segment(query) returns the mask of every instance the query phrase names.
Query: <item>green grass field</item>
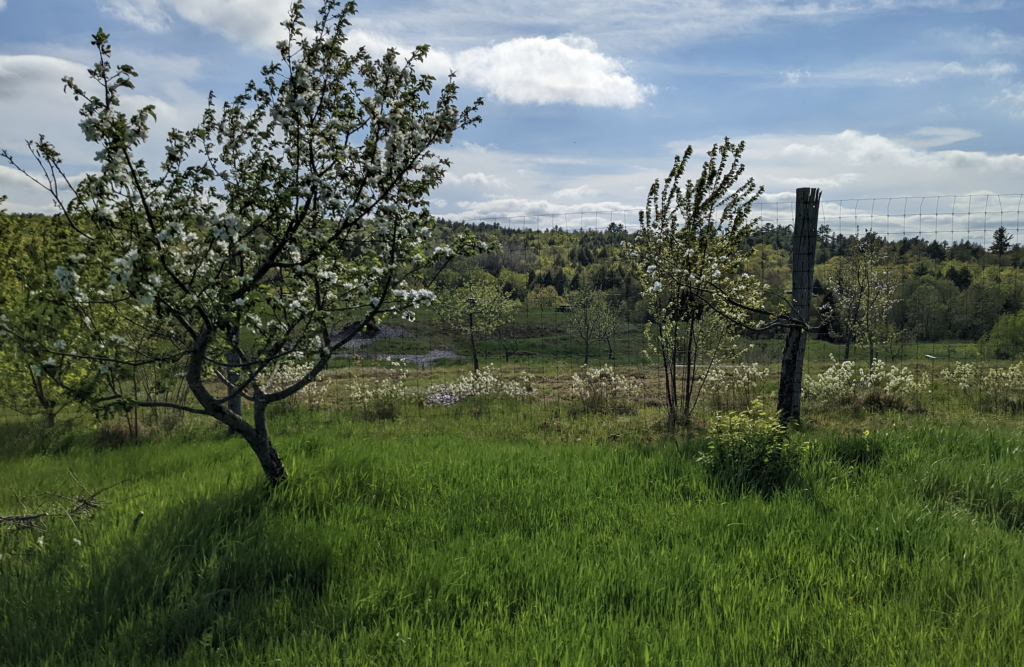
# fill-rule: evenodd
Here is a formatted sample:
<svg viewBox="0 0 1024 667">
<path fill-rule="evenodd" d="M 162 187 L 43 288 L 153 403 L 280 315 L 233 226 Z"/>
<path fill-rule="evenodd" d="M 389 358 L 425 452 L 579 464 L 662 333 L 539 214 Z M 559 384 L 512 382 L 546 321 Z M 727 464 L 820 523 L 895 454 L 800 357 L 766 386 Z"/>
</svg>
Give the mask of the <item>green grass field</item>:
<svg viewBox="0 0 1024 667">
<path fill-rule="evenodd" d="M 568 315 L 549 307 L 543 311 L 533 307 L 529 312 L 517 311 L 515 323 L 526 337 L 519 341 L 511 360 L 515 364 L 549 363 L 554 360 L 581 366 L 584 361 L 584 345 L 580 339 L 567 333 Z M 425 310 L 415 322 L 396 321 L 390 324 L 403 329 L 411 335 L 403 338 L 384 338 L 368 341 L 354 352 L 365 358 L 390 355 L 421 354 L 437 349 L 450 351 L 465 358 L 446 362 L 468 364 L 471 351 L 468 337 L 436 323 L 430 310 Z M 929 354 L 939 363 L 993 361 L 992 349 L 972 341 L 940 341 L 936 342 L 912 342 L 893 349 L 880 346 L 875 349 L 875 357 L 889 363 L 924 363 Z M 612 339 L 612 360 L 608 359 L 608 345 L 603 341 L 592 342 L 589 363 L 636 364 L 647 363 L 642 353 L 646 343 L 642 324 L 621 324 Z M 737 360 L 747 362 L 778 363 L 785 343 L 782 338 L 769 339 L 742 339 L 738 341 L 741 346 L 754 345 Z M 810 363 L 829 363 L 831 354 L 841 361 L 844 356 L 844 345 L 828 340 L 808 340 L 805 358 Z M 479 336 L 478 353 L 489 363 L 505 363 L 505 349 L 493 336 Z M 869 354 L 867 347 L 853 346 L 850 351 L 850 359 L 865 363 Z"/>
<path fill-rule="evenodd" d="M 701 434 L 668 436 L 655 406 L 633 415 L 584 415 L 551 398 L 526 401 L 476 399 L 449 408 L 406 406 L 395 421 L 368 422 L 355 410 L 277 412 L 271 428 L 291 474 L 286 484 L 269 491 L 246 444 L 198 421 L 130 444 L 67 431 L 56 448 L 45 435 L 9 421 L 0 443 L 0 515 L 51 502 L 50 492 L 79 493 L 69 469 L 92 491 L 114 484 L 89 520 L 49 519 L 46 533 L 0 531 L 0 664 L 26 665 L 1024 665 L 1024 458 L 1021 422 L 1008 416 L 944 408 L 920 415 L 810 408 L 803 430 L 789 434 L 795 442 L 811 442 L 811 452 L 792 483 L 771 495 L 722 486 L 695 461 Z"/>
</svg>

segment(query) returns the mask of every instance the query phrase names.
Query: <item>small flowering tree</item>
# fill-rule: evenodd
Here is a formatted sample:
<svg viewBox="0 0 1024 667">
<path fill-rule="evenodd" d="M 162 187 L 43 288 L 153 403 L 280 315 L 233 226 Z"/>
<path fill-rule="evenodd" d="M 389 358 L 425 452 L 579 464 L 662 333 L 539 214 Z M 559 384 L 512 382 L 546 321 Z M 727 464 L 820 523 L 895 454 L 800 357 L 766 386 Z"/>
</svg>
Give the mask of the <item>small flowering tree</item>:
<svg viewBox="0 0 1024 667">
<path fill-rule="evenodd" d="M 293 4 L 286 22 L 287 38 L 278 44 L 280 61 L 262 69 L 262 83 L 251 82 L 242 94 L 219 109 L 210 104 L 196 129 L 168 133 L 165 160 L 157 167 L 136 157 L 156 111 L 150 105 L 129 116 L 119 109 L 119 96 L 136 75 L 131 66 L 112 67 L 107 35 L 100 31 L 93 40 L 100 53 L 88 87 L 66 77 L 66 88 L 82 101 L 80 125 L 87 140 L 98 144 L 98 170 L 75 187 L 63 176 L 57 150 L 43 138 L 28 145 L 47 176 L 45 184 L 83 248 L 55 269 L 53 289 L 43 297 L 72 309 L 83 322 L 95 308 L 113 308 L 120 321 L 146 336 L 123 336 L 99 330 L 72 351 L 23 331 L 8 330 L 17 340 L 74 362 L 93 362 L 101 375 L 125 366 L 177 366 L 189 385 L 190 401 L 144 400 L 137 404 L 178 409 L 218 419 L 246 439 L 271 484 L 284 479 L 285 469 L 267 431 L 267 406 L 301 392 L 326 368 L 333 353 L 368 324 L 390 313 L 412 318 L 414 309 L 433 300 L 426 275 L 457 255 L 481 249 L 471 236 L 458 237 L 450 246 L 435 247 L 429 241 L 431 222 L 426 197 L 441 182 L 447 162 L 433 153 L 434 145 L 451 140 L 453 132 L 477 123 L 480 101 L 460 110 L 453 79 L 433 92 L 433 78 L 415 72 L 428 50 L 422 45 L 405 61 L 393 49 L 376 61 L 362 49 L 347 52 L 345 31 L 356 5 L 325 0 L 310 35 L 304 29 L 301 1 Z M 284 387 L 267 381 L 288 360 L 297 360 L 308 369 Z M 93 401 L 123 401 L 128 398 L 111 390 Z M 252 402 L 251 418 L 242 417 L 237 398 Z M 57 183 L 74 191 L 64 203 Z M 145 351 L 134 340 L 148 341 Z"/>
<path fill-rule="evenodd" d="M 739 161 L 745 143 L 734 145 L 726 138 L 722 144 L 713 146 L 697 180 L 680 183 L 693 149 L 688 147 L 682 158 L 678 157 L 663 186 L 657 179 L 650 189 L 646 209 L 640 213 L 640 231 L 626 248 L 638 272 L 651 322 L 646 329 L 650 348 L 661 360 L 670 428 L 680 421 L 688 425 L 708 371 L 733 350 L 731 330 L 748 322 L 752 313 L 762 311 L 763 287 L 751 276 L 739 270 L 746 255 L 741 242 L 755 227 L 758 219 L 749 217 L 753 203 L 763 191 L 750 179 L 740 182 L 744 167 Z M 681 383 L 677 369 L 683 368 Z"/>
<path fill-rule="evenodd" d="M 835 258 L 833 273 L 827 281 L 832 298 L 830 304 L 822 310 L 823 318 L 835 324 L 844 343 L 844 360 L 848 360 L 851 344 L 867 344 L 869 352 L 869 363 L 873 363 L 875 346 L 886 341 L 887 335 L 895 335 L 897 331 L 888 331 L 887 317 L 898 300 L 895 295 L 901 281 L 896 268 L 890 264 L 889 259 L 876 240 L 869 237 L 858 242 L 849 255 Z"/>
<path fill-rule="evenodd" d="M 479 372 L 479 362 L 476 341 L 478 336 L 493 333 L 497 328 L 512 322 L 519 303 L 504 291 L 498 285 L 484 281 L 476 281 L 442 292 L 436 302 L 438 317 L 453 331 L 464 332 L 470 340 L 474 371 Z"/>
<path fill-rule="evenodd" d="M 584 285 L 579 291 L 570 295 L 567 300 L 570 309 L 568 315 L 567 328 L 569 333 L 584 343 L 584 365 L 589 364 L 590 349 L 592 344 L 602 341 L 608 342 L 609 354 L 611 359 L 611 337 L 614 332 L 617 322 L 614 314 L 609 307 L 602 293 L 595 290 L 589 285 Z"/>
</svg>

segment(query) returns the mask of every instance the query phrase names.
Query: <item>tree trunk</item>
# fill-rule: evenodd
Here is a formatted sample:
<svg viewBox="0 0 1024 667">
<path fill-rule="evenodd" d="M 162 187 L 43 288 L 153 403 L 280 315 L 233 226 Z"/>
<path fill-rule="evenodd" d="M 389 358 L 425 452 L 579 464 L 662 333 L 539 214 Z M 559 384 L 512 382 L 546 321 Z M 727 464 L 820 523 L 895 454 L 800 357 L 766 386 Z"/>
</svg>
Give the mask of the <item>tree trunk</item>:
<svg viewBox="0 0 1024 667">
<path fill-rule="evenodd" d="M 286 473 L 283 463 L 271 442 L 266 426 L 266 404 L 261 401 L 255 404 L 254 411 L 254 427 L 250 433 L 244 433 L 248 443 L 258 459 L 269 483 L 274 487 L 286 478 Z"/>
<path fill-rule="evenodd" d="M 55 426 L 56 414 L 54 410 L 55 402 L 46 397 L 41 377 L 34 375 L 34 372 L 30 369 L 29 373 L 33 373 L 32 378 L 33 388 L 37 399 L 43 411 L 44 420 L 48 428 Z"/>
<path fill-rule="evenodd" d="M 585 354 L 584 365 L 588 365 L 589 361 L 589 340 L 585 340 Z"/>
<path fill-rule="evenodd" d="M 192 394 L 203 408 L 203 413 L 220 421 L 243 436 L 257 457 L 269 483 L 274 486 L 286 478 L 286 473 L 283 463 L 272 444 L 267 430 L 266 417 L 267 404 L 258 386 L 254 387 L 254 421 L 251 426 L 238 414 L 230 410 L 210 393 L 203 381 L 203 368 L 205 356 L 210 340 L 211 332 L 204 329 L 196 338 L 186 366 L 186 381 Z"/>
<path fill-rule="evenodd" d="M 610 360 L 614 360 L 612 346 L 610 337 L 606 338 L 606 342 L 608 346 L 608 359 Z"/>
<path fill-rule="evenodd" d="M 848 361 L 849 360 L 852 336 L 848 334 L 845 338 L 845 342 L 844 361 Z"/>
</svg>

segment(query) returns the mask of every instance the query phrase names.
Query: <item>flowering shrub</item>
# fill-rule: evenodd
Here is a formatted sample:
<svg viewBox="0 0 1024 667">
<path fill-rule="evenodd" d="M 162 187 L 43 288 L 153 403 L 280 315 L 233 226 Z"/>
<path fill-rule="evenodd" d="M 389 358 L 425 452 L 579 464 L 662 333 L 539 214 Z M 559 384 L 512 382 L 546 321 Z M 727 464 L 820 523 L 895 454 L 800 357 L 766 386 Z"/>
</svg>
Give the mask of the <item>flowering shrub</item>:
<svg viewBox="0 0 1024 667">
<path fill-rule="evenodd" d="M 771 370 L 767 367 L 763 367 L 757 363 L 741 364 L 729 367 L 715 365 L 709 370 L 704 382 L 704 393 L 718 405 L 723 404 L 729 396 L 741 404 L 748 404 L 753 397 L 758 387 L 768 376 Z"/>
<path fill-rule="evenodd" d="M 479 396 L 505 396 L 519 398 L 534 394 L 533 378 L 525 372 L 520 373 L 517 379 L 501 379 L 494 375 L 493 363 L 482 370 L 468 373 L 451 383 L 444 383 L 430 387 L 425 402 L 429 405 L 433 404 L 448 405 L 470 397 Z"/>
<path fill-rule="evenodd" d="M 272 393 L 290 387 L 298 382 L 308 374 L 314 366 L 314 362 L 304 362 L 302 353 L 296 353 L 275 366 L 264 382 L 263 389 L 265 393 Z M 331 379 L 319 374 L 315 379 L 294 394 L 291 399 L 303 404 L 312 410 L 322 408 L 331 383 Z"/>
<path fill-rule="evenodd" d="M 809 445 L 794 446 L 785 440 L 785 427 L 781 425 L 778 412 L 767 412 L 760 401 L 754 400 L 746 411 L 717 414 L 708 431 L 709 447 L 698 456 L 698 460 L 712 475 L 729 484 L 744 488 L 752 487 L 762 491 L 769 491 L 781 487 L 793 477 L 801 460 L 809 449 Z"/>
<path fill-rule="evenodd" d="M 855 372 L 855 363 L 851 361 L 837 362 L 834 356 L 830 355 L 833 364 L 815 378 L 806 378 L 803 382 L 803 395 L 809 399 L 829 403 L 845 401 L 853 398 L 857 392 L 857 378 Z"/>
<path fill-rule="evenodd" d="M 878 359 L 866 369 L 857 367 L 853 361 L 837 362 L 834 356 L 830 355 L 833 364 L 815 378 L 808 378 L 803 385 L 803 392 L 808 399 L 831 404 L 847 403 L 860 399 L 865 405 L 893 409 L 905 409 L 907 399 L 916 399 L 930 388 L 931 380 L 927 373 L 917 377 L 906 367 L 890 366 L 887 371 L 885 363 Z"/>
<path fill-rule="evenodd" d="M 974 384 L 978 373 L 977 367 L 970 363 L 962 363 L 957 361 L 952 369 L 944 369 L 941 373 L 942 377 L 951 383 L 957 385 L 962 391 L 966 392 L 970 390 Z"/>
<path fill-rule="evenodd" d="M 981 388 L 991 405 L 1000 409 L 1015 411 L 1020 411 L 1024 406 L 1024 362 L 1019 362 L 1007 368 L 991 368 L 981 381 Z"/>
<path fill-rule="evenodd" d="M 357 379 L 353 385 L 351 397 L 362 406 L 365 418 L 372 421 L 383 419 L 393 419 L 397 416 L 400 404 L 418 396 L 417 390 L 406 385 L 408 370 L 403 360 L 393 360 L 389 357 L 385 359 L 386 366 L 370 378 Z"/>
<path fill-rule="evenodd" d="M 583 366 L 583 375 L 573 374 L 570 396 L 580 401 L 583 410 L 591 412 L 629 412 L 635 410 L 637 402 L 642 393 L 642 385 L 638 380 L 616 373 L 614 368 L 607 365 L 601 368 L 590 368 Z"/>
</svg>

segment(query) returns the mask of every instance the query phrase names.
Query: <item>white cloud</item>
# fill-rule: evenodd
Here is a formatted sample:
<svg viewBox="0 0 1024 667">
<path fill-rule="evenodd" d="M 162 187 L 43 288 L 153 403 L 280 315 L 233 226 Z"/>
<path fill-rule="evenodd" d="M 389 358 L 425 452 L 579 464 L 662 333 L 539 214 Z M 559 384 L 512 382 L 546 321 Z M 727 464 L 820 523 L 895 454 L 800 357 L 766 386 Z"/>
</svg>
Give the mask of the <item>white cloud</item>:
<svg viewBox="0 0 1024 667">
<path fill-rule="evenodd" d="M 1008 107 L 1012 115 L 1024 117 L 1024 85 L 1019 84 L 1011 88 L 1003 89 L 1000 95 L 992 101 L 992 104 Z"/>
<path fill-rule="evenodd" d="M 518 38 L 487 47 L 474 48 L 459 53 L 453 58 L 456 68 L 469 82 L 487 88 L 500 100 L 515 103 L 570 103 L 588 106 L 631 108 L 656 91 L 653 87 L 638 84 L 634 78 L 624 73 L 624 67 L 620 62 L 599 52 L 596 43 L 589 39 L 572 35 L 565 35 L 551 39 L 544 37 Z"/>
<path fill-rule="evenodd" d="M 207 0 L 174 0 L 173 5 L 176 12 L 185 19 L 219 33 L 233 41 L 241 43 L 254 42 L 264 45 L 272 45 L 285 36 L 285 29 L 279 24 L 286 19 L 291 0 L 221 0 L 214 2 Z"/>
<path fill-rule="evenodd" d="M 33 55 L 0 55 L 0 100 L 13 100 L 22 98 L 40 82 L 44 80 L 57 87 L 61 86 L 61 78 L 66 75 L 82 76 L 86 71 L 82 64 L 51 56 Z"/>
<path fill-rule="evenodd" d="M 804 69 L 800 70 L 788 71 L 784 73 L 787 85 L 795 85 L 812 74 L 809 70 Z"/>
<path fill-rule="evenodd" d="M 524 216 L 561 216 L 554 218 L 537 218 L 530 224 L 561 225 L 571 224 L 578 227 L 582 223 L 589 228 L 601 221 L 601 228 L 611 222 L 635 221 L 637 208 L 655 177 L 664 174 L 621 158 L 582 158 L 572 155 L 543 155 L 509 152 L 493 146 L 466 143 L 445 149 L 445 157 L 450 158 L 458 173 L 447 175 L 432 201 L 432 212 L 451 219 L 520 218 Z M 494 183 L 502 183 L 503 189 L 495 192 Z M 600 216 L 584 215 L 595 211 L 602 212 Z M 613 218 L 609 218 L 608 211 L 616 211 Z"/>
<path fill-rule="evenodd" d="M 21 166 L 34 172 L 38 167 L 26 150 L 25 141 L 44 134 L 62 155 L 63 166 L 72 173 L 92 168 L 97 147 L 85 141 L 79 128 L 79 104 L 63 90 L 62 77 L 71 76 L 88 91 L 96 91 L 95 84 L 89 80 L 86 64 L 76 59 L 95 56 L 87 52 L 74 53 L 64 49 L 69 58 L 32 54 L 0 55 L 0 148 L 9 150 Z M 147 104 L 155 105 L 158 121 L 152 125 L 151 140 L 138 153 L 152 165 L 163 158 L 163 135 L 172 127 L 191 127 L 200 117 L 207 98 L 188 87 L 187 81 L 199 74 L 199 63 L 195 58 L 164 55 L 122 53 L 126 61 L 135 63 L 141 75 L 136 90 L 121 95 L 122 108 L 127 114 Z M 10 169 L 0 184 L 0 194 L 9 194 L 8 211 L 53 211 L 49 195 Z M 61 53 L 61 49 L 40 47 L 44 50 Z"/>
<path fill-rule="evenodd" d="M 617 200 L 594 200 L 573 204 L 564 204 L 552 202 L 545 199 L 533 199 L 518 197 L 508 197 L 478 201 L 470 200 L 458 201 L 461 211 L 457 214 L 462 220 L 479 220 L 499 218 L 507 218 L 515 225 L 517 218 L 527 218 L 521 222 L 533 226 L 551 226 L 556 224 L 563 227 L 575 228 L 582 226 L 593 228 L 596 222 L 603 221 L 606 226 L 609 222 L 633 221 L 635 217 L 634 208 Z M 610 211 L 619 215 L 609 216 Z"/>
<path fill-rule="evenodd" d="M 48 191 L 17 170 L 7 165 L 0 165 L 0 195 L 8 195 L 8 200 L 2 204 L 3 209 L 17 213 L 37 213 L 52 214 L 57 210 Z M 69 180 L 76 185 L 86 176 L 85 172 L 74 174 L 69 174 Z M 62 199 L 71 193 L 63 185 L 60 189 Z"/>
<path fill-rule="evenodd" d="M 103 0 L 103 9 L 123 20 L 152 33 L 164 32 L 171 26 L 171 10 L 180 18 L 218 33 L 235 42 L 248 46 L 271 46 L 284 36 L 284 29 L 280 24 L 286 17 L 291 0 Z"/>
<path fill-rule="evenodd" d="M 858 64 L 825 72 L 814 72 L 806 70 L 787 71 L 783 73 L 787 85 L 823 83 L 840 83 L 859 84 L 864 83 L 902 85 L 914 84 L 957 76 L 968 76 L 993 78 L 1010 75 L 1017 71 L 1016 64 L 994 60 L 980 65 L 971 66 L 955 61 L 948 62 L 932 61 L 877 63 Z"/>
<path fill-rule="evenodd" d="M 0 125 L 0 147 L 23 155 L 25 139 L 34 139 L 43 133 L 63 151 L 73 138 L 79 144 L 79 138 L 77 105 L 71 96 L 63 93 L 62 77 L 70 75 L 83 85 L 87 79 L 86 66 L 80 63 L 50 56 L 34 55 L 0 55 L 0 115 L 4 120 Z M 70 149 L 67 156 L 71 161 L 90 160 L 95 148 L 87 152 Z"/>
<path fill-rule="evenodd" d="M 6 6 L 6 0 L 0 0 L 0 11 L 2 11 Z"/>
<path fill-rule="evenodd" d="M 474 172 L 462 175 L 448 174 L 445 176 L 445 180 L 455 185 L 468 184 L 473 184 L 494 187 L 507 187 L 506 179 L 479 172 Z"/>
<path fill-rule="evenodd" d="M 578 200 L 599 195 L 600 191 L 586 184 L 576 187 L 564 188 L 553 193 L 553 197 L 557 199 L 573 199 Z"/>
<path fill-rule="evenodd" d="M 849 130 L 832 134 L 765 134 L 748 137 L 744 159 L 747 174 L 766 187 L 765 205 L 792 201 L 798 187 L 822 187 L 825 200 L 1019 192 L 1024 178 L 1024 154 L 1001 154 L 938 147 L 978 136 L 972 130 L 960 128 L 922 127 L 900 138 Z M 671 144 L 663 154 L 639 158 L 592 158 L 582 162 L 569 155 L 529 155 L 470 144 L 449 149 L 446 154 L 463 175 L 477 173 L 501 179 L 509 186 L 504 192 L 489 195 L 490 186 L 464 177 L 457 184 L 446 178 L 433 201 L 434 213 L 453 219 L 472 219 L 532 217 L 530 224 L 580 224 L 581 218 L 589 228 L 602 220 L 636 224 L 636 215 L 654 178 L 663 178 L 671 166 L 673 152 L 681 152 L 687 144 Z M 690 168 L 695 174 L 714 138 L 692 142 L 698 152 Z M 603 212 L 596 216 L 584 215 L 593 211 Z"/>
<path fill-rule="evenodd" d="M 948 145 L 954 143 L 980 137 L 980 133 L 970 129 L 950 127 L 923 127 L 910 132 L 908 136 L 902 139 L 900 143 L 916 148 L 929 148 Z"/>
<path fill-rule="evenodd" d="M 822 187 L 825 198 L 920 196 L 982 192 L 1018 192 L 1024 173 L 1024 154 L 991 154 L 983 151 L 943 150 L 928 150 L 929 141 L 921 142 L 920 137 L 946 136 L 936 141 L 976 136 L 971 131 L 946 128 L 922 128 L 907 141 L 849 130 L 835 134 L 815 135 L 761 135 L 748 138 L 744 160 L 747 165 L 747 173 L 773 193 L 791 192 L 798 187 Z"/>
<path fill-rule="evenodd" d="M 625 72 L 623 63 L 600 52 L 594 40 L 573 35 L 565 35 L 555 38 L 539 37 L 517 38 L 484 47 L 477 47 L 452 53 L 432 48 L 422 69 L 438 77 L 447 76 L 450 71 L 455 71 L 461 81 L 486 89 L 501 101 L 522 104 L 543 104 L 566 103 L 584 106 L 632 108 L 656 92 L 655 87 L 641 84 Z M 411 53 L 411 47 L 381 33 L 357 29 L 348 34 L 352 44 L 366 47 L 370 53 L 379 56 L 392 46 L 405 54 Z"/>
<path fill-rule="evenodd" d="M 151 33 L 167 32 L 172 18 L 164 11 L 162 0 L 105 0 L 101 7 L 105 11 L 124 21 L 135 25 Z"/>
</svg>

